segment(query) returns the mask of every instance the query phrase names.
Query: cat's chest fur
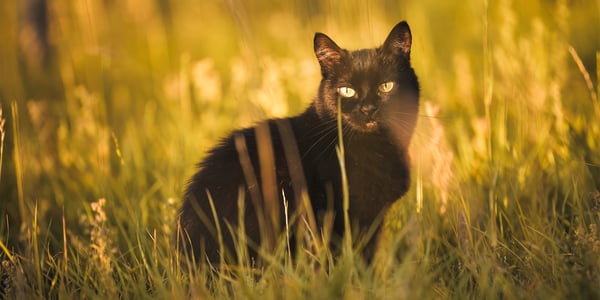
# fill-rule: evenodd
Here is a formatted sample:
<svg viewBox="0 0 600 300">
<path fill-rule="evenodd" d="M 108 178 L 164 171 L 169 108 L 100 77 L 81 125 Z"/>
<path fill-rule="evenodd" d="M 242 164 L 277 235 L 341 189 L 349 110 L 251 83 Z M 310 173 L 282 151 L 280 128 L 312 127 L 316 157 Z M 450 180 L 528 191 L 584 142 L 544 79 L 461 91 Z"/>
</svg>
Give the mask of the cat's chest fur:
<svg viewBox="0 0 600 300">
<path fill-rule="evenodd" d="M 324 134 L 316 136 L 309 134 L 311 130 L 305 127 L 310 124 L 310 120 L 317 117 L 313 109 L 309 109 L 299 117 L 291 120 L 302 159 L 310 196 L 315 210 L 321 210 L 334 209 L 337 215 L 336 223 L 339 227 L 334 229 L 340 233 L 344 230 L 341 213 L 343 206 L 343 199 L 342 180 L 345 175 L 348 183 L 349 211 L 354 223 L 359 227 L 368 226 L 376 220 L 385 209 L 407 191 L 410 183 L 409 164 L 408 156 L 405 149 L 393 142 L 393 138 L 386 132 L 361 134 L 352 134 L 343 138 L 344 150 L 344 158 L 339 157 L 336 149 L 340 146 L 336 130 L 331 130 Z M 342 158 L 345 164 L 346 171 L 343 175 L 339 164 Z"/>
<path fill-rule="evenodd" d="M 410 180 L 408 159 L 403 150 L 392 144 L 387 136 L 383 135 L 358 138 L 347 142 L 345 159 L 350 198 L 350 213 L 354 212 L 358 219 L 363 224 L 373 220 L 381 211 L 389 206 L 394 201 L 401 197 L 408 189 Z"/>
</svg>

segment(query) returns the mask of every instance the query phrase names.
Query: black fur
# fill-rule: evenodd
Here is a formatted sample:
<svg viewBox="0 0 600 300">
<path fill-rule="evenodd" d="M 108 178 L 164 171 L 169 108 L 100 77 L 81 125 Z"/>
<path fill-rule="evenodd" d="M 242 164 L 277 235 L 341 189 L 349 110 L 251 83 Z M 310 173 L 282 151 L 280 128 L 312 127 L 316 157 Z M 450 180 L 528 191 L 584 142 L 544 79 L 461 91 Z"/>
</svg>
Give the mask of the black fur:
<svg viewBox="0 0 600 300">
<path fill-rule="evenodd" d="M 353 233 L 364 233 L 374 222 L 378 221 L 389 206 L 406 193 L 410 184 L 410 170 L 407 148 L 415 126 L 418 112 L 419 87 L 417 78 L 410 64 L 411 34 L 407 22 L 401 22 L 394 27 L 381 47 L 354 51 L 342 49 L 326 35 L 317 32 L 314 39 L 315 53 L 321 67 L 322 78 L 316 99 L 302 114 L 290 118 L 268 120 L 254 127 L 235 131 L 210 152 L 199 166 L 200 170 L 192 177 L 185 194 L 179 221 L 183 230 L 183 249 L 191 250 L 197 259 L 218 263 L 221 256 L 209 194 L 218 217 L 226 253 L 234 254 L 234 243 L 229 230 L 238 228 L 238 198 L 243 191 L 245 205 L 244 216 L 247 237 L 255 246 L 250 248 L 250 252 L 256 259 L 256 245 L 265 244 L 270 235 L 283 232 L 283 193 L 289 203 L 289 216 L 294 215 L 298 207 L 300 190 L 306 189 L 318 226 L 323 226 L 321 217 L 327 212 L 334 213 L 333 236 L 340 238 L 344 233 L 342 180 L 336 148 L 338 144 L 337 127 L 337 100 L 342 101 L 342 124 L 346 171 L 349 187 L 349 213 Z M 350 87 L 356 94 L 345 98 L 340 96 L 340 87 Z M 393 82 L 393 88 L 388 92 L 383 92 L 380 87 L 385 82 Z M 285 129 L 291 129 L 291 135 Z"/>
</svg>

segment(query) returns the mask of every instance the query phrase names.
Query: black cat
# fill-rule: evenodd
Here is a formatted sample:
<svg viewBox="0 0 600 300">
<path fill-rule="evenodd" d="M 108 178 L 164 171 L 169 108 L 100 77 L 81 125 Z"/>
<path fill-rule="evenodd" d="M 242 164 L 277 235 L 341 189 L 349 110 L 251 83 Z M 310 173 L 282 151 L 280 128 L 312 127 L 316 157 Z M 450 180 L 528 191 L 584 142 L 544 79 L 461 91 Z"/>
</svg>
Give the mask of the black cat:
<svg viewBox="0 0 600 300">
<path fill-rule="evenodd" d="M 210 152 L 199 166 L 200 170 L 192 178 L 186 192 L 180 216 L 182 249 L 189 251 L 199 260 L 218 263 L 222 257 L 233 263 L 235 240 L 239 239 L 239 225 L 243 225 L 251 254 L 255 257 L 258 246 L 272 248 L 285 226 L 286 217 L 298 216 L 303 219 L 297 223 L 320 227 L 327 212 L 333 212 L 333 237 L 340 237 L 344 234 L 343 183 L 340 162 L 336 149 L 338 145 L 338 101 L 341 102 L 342 139 L 345 152 L 343 160 L 348 184 L 349 208 L 348 212 L 352 233 L 362 234 L 373 225 L 378 229 L 383 214 L 391 204 L 405 194 L 410 184 L 409 160 L 407 150 L 417 120 L 419 91 L 418 80 L 410 64 L 411 34 L 407 22 L 401 22 L 394 27 L 381 47 L 354 51 L 343 50 L 325 34 L 317 33 L 314 38 L 314 49 L 321 68 L 322 78 L 316 99 L 302 114 L 290 118 L 268 120 L 254 127 L 235 131 Z M 284 197 L 290 205 L 284 212 Z M 238 224 L 241 218 L 245 224 Z"/>
</svg>

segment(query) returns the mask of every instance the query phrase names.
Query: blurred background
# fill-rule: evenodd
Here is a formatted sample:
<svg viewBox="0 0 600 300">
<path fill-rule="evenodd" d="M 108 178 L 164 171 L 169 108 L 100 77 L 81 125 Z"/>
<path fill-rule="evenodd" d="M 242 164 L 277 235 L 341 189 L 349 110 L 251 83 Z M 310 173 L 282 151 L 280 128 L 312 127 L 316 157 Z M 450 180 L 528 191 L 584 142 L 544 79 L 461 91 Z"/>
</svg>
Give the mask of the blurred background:
<svg viewBox="0 0 600 300">
<path fill-rule="evenodd" d="M 411 1 L 323 1 L 209 0 L 203 1 L 21 0 L 0 2 L 0 100 L 3 120 L 0 184 L 0 232 L 11 248 L 27 243 L 32 229 L 47 234 L 48 244 L 59 243 L 65 221 L 68 235 L 86 237 L 94 213 L 91 204 L 106 198 L 106 213 L 121 235 L 157 228 L 165 235 L 171 234 L 181 194 L 196 162 L 227 132 L 268 117 L 281 117 L 300 113 L 315 97 L 320 76 L 312 42 L 314 32 L 325 32 L 344 48 L 353 49 L 379 46 L 395 24 L 407 19 L 413 32 L 412 62 L 422 85 L 421 118 L 413 145 L 415 178 L 413 192 L 407 197 L 417 211 L 428 205 L 442 215 L 452 200 L 466 207 L 469 218 L 505 210 L 508 220 L 517 200 L 527 207 L 539 208 L 552 198 L 558 208 L 574 196 L 591 192 L 600 186 L 599 156 L 598 61 L 600 46 L 600 0 L 543 0 L 521 1 L 468 0 L 458 3 L 433 0 Z"/>
</svg>

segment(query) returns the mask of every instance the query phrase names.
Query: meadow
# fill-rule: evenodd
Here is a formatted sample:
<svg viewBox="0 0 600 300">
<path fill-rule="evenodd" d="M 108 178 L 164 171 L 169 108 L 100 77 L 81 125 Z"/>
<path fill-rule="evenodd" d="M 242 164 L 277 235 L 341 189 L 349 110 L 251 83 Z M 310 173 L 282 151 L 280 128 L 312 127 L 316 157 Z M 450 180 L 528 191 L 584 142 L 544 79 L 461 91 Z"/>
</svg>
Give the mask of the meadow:
<svg viewBox="0 0 600 300">
<path fill-rule="evenodd" d="M 258 299 L 600 299 L 600 109 L 600 0 L 553 1 L 467 0 L 460 4 L 431 0 L 413 2 L 342 0 L 315 1 L 219 0 L 197 1 L 86 0 L 82 1 L 47 1 L 44 35 L 27 19 L 26 1 L 0 1 L 0 295 L 8 299 L 69 298 Z M 408 20 L 413 36 L 411 60 L 422 86 L 419 122 L 411 147 L 413 166 L 411 191 L 396 203 L 385 219 L 385 238 L 375 264 L 362 263 L 355 248 L 334 257 L 327 248 L 300 256 L 292 262 L 284 251 L 269 258 L 272 263 L 256 270 L 250 262 L 226 269 L 188 263 L 175 251 L 177 212 L 186 183 L 207 150 L 233 129 L 248 126 L 265 118 L 299 114 L 316 95 L 320 75 L 312 44 L 314 32 L 325 32 L 346 49 L 377 47 L 395 23 Z"/>
</svg>

